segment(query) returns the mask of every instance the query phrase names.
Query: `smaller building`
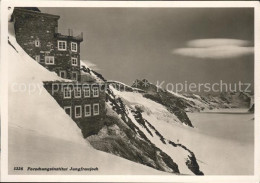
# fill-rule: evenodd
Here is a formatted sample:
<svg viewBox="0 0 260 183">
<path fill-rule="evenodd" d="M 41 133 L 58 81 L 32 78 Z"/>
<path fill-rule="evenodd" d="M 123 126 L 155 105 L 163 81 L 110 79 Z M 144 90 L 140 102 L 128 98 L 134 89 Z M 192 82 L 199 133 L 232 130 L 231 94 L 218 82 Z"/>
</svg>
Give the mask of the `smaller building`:
<svg viewBox="0 0 260 183">
<path fill-rule="evenodd" d="M 52 95 L 57 102 L 65 111 L 77 124 L 81 129 L 84 137 L 97 133 L 103 127 L 104 120 L 106 113 L 105 102 L 106 98 L 105 89 L 105 84 L 95 83 L 89 83 L 67 82 L 52 82 L 44 82 L 44 86 L 48 92 Z"/>
</svg>

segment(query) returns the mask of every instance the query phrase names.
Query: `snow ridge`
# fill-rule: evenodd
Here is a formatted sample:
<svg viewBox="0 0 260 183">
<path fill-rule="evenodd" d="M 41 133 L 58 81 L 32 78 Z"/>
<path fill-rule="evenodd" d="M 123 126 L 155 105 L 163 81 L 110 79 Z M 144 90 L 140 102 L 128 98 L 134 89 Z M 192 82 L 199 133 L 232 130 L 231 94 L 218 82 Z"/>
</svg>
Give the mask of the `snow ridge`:
<svg viewBox="0 0 260 183">
<path fill-rule="evenodd" d="M 167 111 L 165 107 L 155 102 L 145 98 L 141 94 L 132 92 L 121 92 L 113 88 L 113 86 L 109 86 L 112 93 L 109 94 L 114 96 L 117 100 L 119 99 L 123 104 L 121 108 L 126 111 L 128 118 L 136 125 L 137 131 L 141 131 L 145 136 L 147 140 L 148 140 L 158 148 L 170 156 L 172 160 L 176 163 L 181 174 L 192 174 L 203 175 L 199 168 L 199 166 L 196 160 L 194 153 L 181 144 L 174 143 L 171 139 L 171 141 L 164 138 L 162 134 L 158 131 L 155 128 L 143 115 L 142 117 L 142 112 L 149 116 L 152 116 L 156 118 L 160 118 L 166 120 L 170 123 L 176 123 L 181 124 L 177 117 Z"/>
</svg>

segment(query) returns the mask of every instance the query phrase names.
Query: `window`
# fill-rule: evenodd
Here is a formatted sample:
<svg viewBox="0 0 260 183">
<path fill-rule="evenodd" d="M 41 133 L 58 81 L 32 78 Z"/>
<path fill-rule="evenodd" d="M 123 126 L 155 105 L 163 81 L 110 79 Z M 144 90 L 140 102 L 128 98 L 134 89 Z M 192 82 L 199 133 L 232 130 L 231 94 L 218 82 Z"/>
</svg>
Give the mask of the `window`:
<svg viewBox="0 0 260 183">
<path fill-rule="evenodd" d="M 66 78 L 66 71 L 60 71 L 59 74 L 60 77 L 62 78 Z"/>
<path fill-rule="evenodd" d="M 78 64 L 77 58 L 71 58 L 72 64 L 72 65 L 77 66 Z"/>
<path fill-rule="evenodd" d="M 58 41 L 58 50 L 64 51 L 67 50 L 67 42 L 65 41 Z"/>
<path fill-rule="evenodd" d="M 82 115 L 82 107 L 80 106 L 75 106 L 75 118 L 80 118 Z"/>
<path fill-rule="evenodd" d="M 81 96 L 81 88 L 78 88 L 78 87 L 74 90 L 74 94 L 75 98 L 80 98 Z"/>
<path fill-rule="evenodd" d="M 93 97 L 98 97 L 99 96 L 99 92 L 98 87 L 94 87 L 93 90 Z"/>
<path fill-rule="evenodd" d="M 65 112 L 71 117 L 71 106 L 67 106 L 65 107 L 64 108 Z"/>
<path fill-rule="evenodd" d="M 54 64 L 54 56 L 45 56 L 45 64 L 52 65 Z"/>
<path fill-rule="evenodd" d="M 90 88 L 88 87 L 84 88 L 83 87 L 84 97 L 90 97 Z"/>
<path fill-rule="evenodd" d="M 73 42 L 71 44 L 71 51 L 76 52 L 77 52 L 77 43 Z"/>
<path fill-rule="evenodd" d="M 85 105 L 85 117 L 91 116 L 91 105 Z"/>
<path fill-rule="evenodd" d="M 40 41 L 39 40 L 35 40 L 35 47 L 40 47 Z"/>
<path fill-rule="evenodd" d="M 99 104 L 93 104 L 93 115 L 99 115 Z"/>
<path fill-rule="evenodd" d="M 71 89 L 69 87 L 65 87 L 63 88 L 64 94 L 64 98 L 71 98 Z"/>
<path fill-rule="evenodd" d="M 40 55 L 36 55 L 35 58 L 36 61 L 39 62 L 40 62 Z"/>
<path fill-rule="evenodd" d="M 77 82 L 78 78 L 77 76 L 78 76 L 77 72 L 72 72 L 72 80 L 76 80 Z"/>
</svg>

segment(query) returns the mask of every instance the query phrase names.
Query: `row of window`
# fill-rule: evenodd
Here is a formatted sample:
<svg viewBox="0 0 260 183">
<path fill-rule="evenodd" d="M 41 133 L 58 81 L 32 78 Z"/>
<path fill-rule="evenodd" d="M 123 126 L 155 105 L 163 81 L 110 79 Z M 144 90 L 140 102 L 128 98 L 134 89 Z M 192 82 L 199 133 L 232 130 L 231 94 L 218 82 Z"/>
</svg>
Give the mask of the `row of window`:
<svg viewBox="0 0 260 183">
<path fill-rule="evenodd" d="M 74 80 L 78 81 L 78 72 L 76 71 L 72 71 L 71 74 L 71 79 Z M 67 72 L 63 70 L 61 70 L 60 72 L 59 70 L 59 75 L 61 78 L 65 78 L 66 80 L 67 76 Z"/>
<path fill-rule="evenodd" d="M 67 49 L 67 41 L 60 41 L 59 39 L 58 44 L 58 50 L 62 51 L 66 51 Z M 77 43 L 73 42 L 71 42 L 71 51 L 77 52 Z"/>
<path fill-rule="evenodd" d="M 54 65 L 55 63 L 54 56 L 45 56 L 45 64 L 48 65 Z M 72 56 L 71 61 L 72 66 L 78 66 L 78 59 L 74 57 L 73 58 Z M 36 61 L 39 62 L 40 62 L 40 55 L 36 55 L 35 58 Z"/>
<path fill-rule="evenodd" d="M 71 98 L 72 96 L 72 92 L 71 88 L 66 87 L 63 89 L 64 91 L 63 95 L 65 99 Z M 83 91 L 83 96 L 84 98 L 91 97 L 91 91 L 89 87 L 84 87 L 83 89 L 82 87 Z M 77 88 L 75 89 L 74 90 L 74 97 L 77 98 L 81 98 L 82 96 L 81 88 Z M 93 87 L 93 97 L 99 97 L 99 88 L 97 87 Z"/>
<path fill-rule="evenodd" d="M 65 78 L 66 80 L 67 76 L 67 72 L 65 70 L 61 70 L 60 72 L 59 70 L 59 75 L 61 78 Z M 77 82 L 78 78 L 78 72 L 76 71 L 72 71 L 71 79 L 74 80 L 76 80 Z"/>
<path fill-rule="evenodd" d="M 95 103 L 95 105 L 94 103 L 92 107 L 91 104 L 88 104 L 84 105 L 84 117 L 89 117 L 93 115 L 94 116 L 99 115 L 99 103 Z M 76 105 L 74 108 L 74 116 L 75 118 L 79 118 L 83 117 L 82 114 L 82 106 L 80 105 Z M 72 117 L 72 107 L 70 106 L 65 106 L 64 109 L 67 114 Z M 93 113 L 92 115 L 92 111 L 91 109 L 93 106 Z"/>
<path fill-rule="evenodd" d="M 58 44 L 57 42 L 58 46 L 58 50 L 61 51 L 66 51 L 67 49 L 67 41 L 64 41 L 58 40 Z M 71 51 L 76 52 L 77 52 L 77 43 L 75 42 L 71 42 Z M 40 47 L 40 42 L 39 40 L 35 40 L 35 47 Z"/>
</svg>

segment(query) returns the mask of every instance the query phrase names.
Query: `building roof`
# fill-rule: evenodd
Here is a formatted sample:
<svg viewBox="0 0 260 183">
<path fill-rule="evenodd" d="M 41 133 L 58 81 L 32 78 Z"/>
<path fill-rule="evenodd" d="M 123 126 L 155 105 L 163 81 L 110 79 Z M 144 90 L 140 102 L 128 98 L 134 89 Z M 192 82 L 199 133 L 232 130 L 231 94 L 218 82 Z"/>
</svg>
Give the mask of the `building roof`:
<svg viewBox="0 0 260 183">
<path fill-rule="evenodd" d="M 39 8 L 35 7 L 21 7 L 21 9 L 31 10 L 32 11 L 41 12 Z"/>
<path fill-rule="evenodd" d="M 84 41 L 83 40 L 83 33 L 81 33 L 81 34 L 77 36 L 63 35 L 60 33 L 56 33 L 55 36 L 56 37 L 59 39 L 70 40 L 80 42 Z"/>
<path fill-rule="evenodd" d="M 56 19 L 59 19 L 60 17 L 59 15 L 55 15 L 51 14 L 43 13 L 36 7 L 15 7 L 14 10 L 14 15 L 16 11 L 25 13 L 29 14 L 32 14 L 38 16 L 44 16 Z"/>
</svg>

